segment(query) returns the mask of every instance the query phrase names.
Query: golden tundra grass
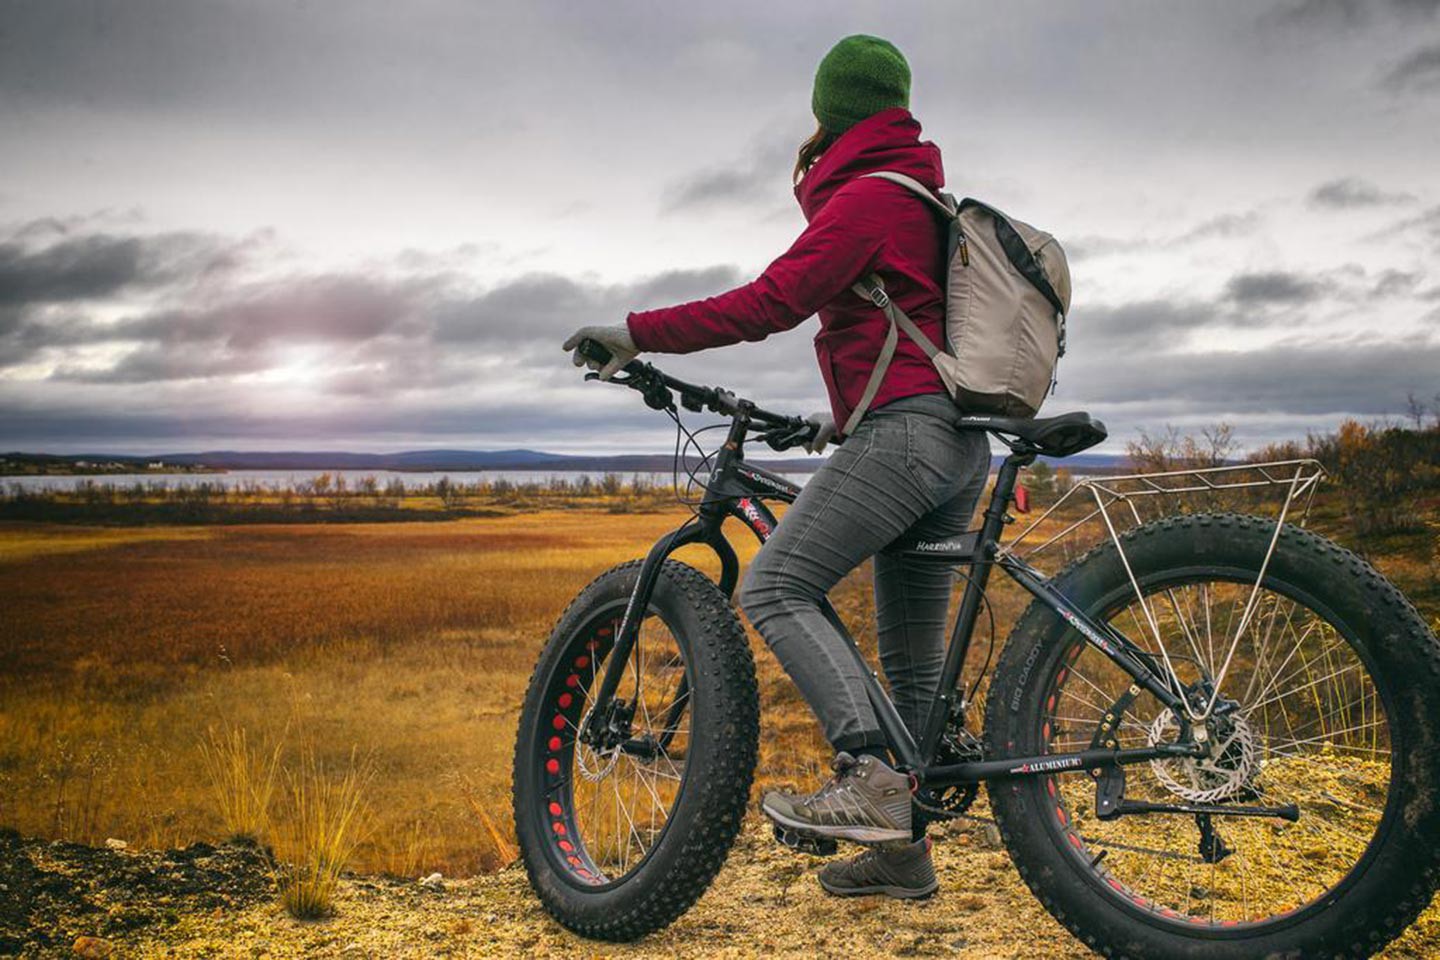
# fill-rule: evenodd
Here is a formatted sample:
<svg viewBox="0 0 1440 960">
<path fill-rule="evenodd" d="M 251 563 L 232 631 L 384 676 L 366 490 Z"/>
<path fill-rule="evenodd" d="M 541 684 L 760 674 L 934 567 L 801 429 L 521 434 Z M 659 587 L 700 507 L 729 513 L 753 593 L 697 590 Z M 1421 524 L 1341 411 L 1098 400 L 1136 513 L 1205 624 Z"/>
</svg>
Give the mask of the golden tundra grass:
<svg viewBox="0 0 1440 960">
<path fill-rule="evenodd" d="M 347 831 L 351 869 L 415 876 L 435 871 L 457 876 L 494 869 L 516 856 L 509 814 L 509 772 L 518 709 L 532 665 L 551 626 L 569 599 L 601 570 L 643 553 L 684 511 L 615 515 L 601 506 L 447 522 L 116 529 L 11 524 L 0 527 L 0 594 L 6 602 L 0 629 L 0 823 L 29 834 L 163 846 L 257 830 L 281 848 L 296 784 L 273 770 L 301 771 L 307 763 L 340 778 L 358 751 L 374 774 L 354 782 L 357 799 L 370 813 L 362 832 Z M 764 726 L 758 775 L 762 782 L 806 785 L 827 772 L 828 757 L 810 713 L 764 646 L 756 642 Z M 1435 622 L 1434 562 L 1404 553 L 1376 558 Z M 873 607 L 866 568 L 836 590 L 837 608 L 873 656 Z M 1027 600 L 1006 581 L 991 594 L 1002 636 Z M 680 557 L 714 574 L 716 565 L 707 551 L 692 547 Z M 747 562 L 755 546 L 743 529 L 732 538 Z M 983 618 L 971 657 L 975 667 L 986 653 Z M 242 790 L 273 791 L 267 807 Z M 226 803 L 250 806 L 242 817 Z"/>
<path fill-rule="evenodd" d="M 324 769 L 340 770 L 357 747 L 376 768 L 365 798 L 375 817 L 351 859 L 353 869 L 460 875 L 494 868 L 515 858 L 509 812 L 509 773 L 517 709 L 539 648 L 566 602 L 602 569 L 639 555 L 683 514 L 612 515 L 602 508 L 439 523 L 113 529 L 18 525 L 0 526 L 0 590 L 6 609 L 0 640 L 0 823 L 30 833 L 96 842 L 113 837 L 160 847 L 247 831 L 224 807 L 246 801 L 239 781 L 264 782 L 261 760 L 279 745 L 281 768 L 297 767 L 301 731 Z M 763 679 L 777 707 L 800 705 L 772 665 Z M 807 714 L 783 722 L 806 747 L 818 747 Z M 685 557 L 713 571 L 703 553 Z M 282 774 L 271 807 L 281 808 Z"/>
</svg>

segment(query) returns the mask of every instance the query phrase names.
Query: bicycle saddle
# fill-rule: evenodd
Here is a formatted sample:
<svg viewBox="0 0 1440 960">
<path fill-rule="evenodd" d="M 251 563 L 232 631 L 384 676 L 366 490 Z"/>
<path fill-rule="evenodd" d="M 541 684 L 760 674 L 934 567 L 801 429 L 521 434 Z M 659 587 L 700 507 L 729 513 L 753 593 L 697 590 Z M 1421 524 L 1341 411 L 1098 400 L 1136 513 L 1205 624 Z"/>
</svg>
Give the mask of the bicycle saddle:
<svg viewBox="0 0 1440 960">
<path fill-rule="evenodd" d="M 1066 457 L 1094 446 L 1107 438 L 1108 434 L 1104 424 L 1084 412 L 1073 412 L 1052 417 L 1033 419 L 983 415 L 963 415 L 956 422 L 957 429 L 976 429 L 1017 437 L 1030 443 L 1042 454 L 1053 457 Z"/>
</svg>

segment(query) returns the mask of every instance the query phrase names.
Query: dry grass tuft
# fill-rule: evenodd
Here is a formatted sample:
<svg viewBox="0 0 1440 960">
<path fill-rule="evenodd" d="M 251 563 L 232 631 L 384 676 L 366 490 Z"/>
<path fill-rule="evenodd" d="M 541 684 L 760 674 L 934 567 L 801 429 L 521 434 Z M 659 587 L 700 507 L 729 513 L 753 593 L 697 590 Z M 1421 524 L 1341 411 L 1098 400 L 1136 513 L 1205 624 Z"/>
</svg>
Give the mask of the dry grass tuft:
<svg viewBox="0 0 1440 960">
<path fill-rule="evenodd" d="M 282 906 L 296 919 L 317 919 L 333 913 L 333 896 L 339 879 L 363 835 L 368 813 L 364 797 L 375 773 L 373 764 L 352 754 L 343 772 L 335 775 L 317 759 L 312 749 L 303 753 L 299 771 L 286 771 L 287 809 L 279 829 L 277 880 Z"/>
<path fill-rule="evenodd" d="M 281 742 L 270 749 L 251 745 L 245 729 L 237 727 L 223 732 L 210 728 L 200 745 L 200 753 L 226 833 L 229 837 L 260 842 L 267 837 L 271 804 L 280 768 Z"/>
</svg>

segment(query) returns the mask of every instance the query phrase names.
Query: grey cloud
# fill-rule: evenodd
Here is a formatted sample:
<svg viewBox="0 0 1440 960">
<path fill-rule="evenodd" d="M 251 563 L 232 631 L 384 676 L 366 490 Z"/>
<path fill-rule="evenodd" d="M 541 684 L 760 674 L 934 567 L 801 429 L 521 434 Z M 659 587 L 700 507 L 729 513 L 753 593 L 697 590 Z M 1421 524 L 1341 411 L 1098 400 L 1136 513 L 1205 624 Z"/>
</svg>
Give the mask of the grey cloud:
<svg viewBox="0 0 1440 960">
<path fill-rule="evenodd" d="M 1421 92 L 1440 89 L 1440 44 L 1418 49 L 1400 61 L 1386 73 L 1381 83 L 1384 87 L 1393 92 Z"/>
<path fill-rule="evenodd" d="M 1307 277 L 1294 273 L 1282 271 L 1237 274 L 1227 282 L 1224 293 L 1225 298 L 1240 306 L 1296 305 L 1312 302 L 1321 297 L 1331 285 L 1325 281 Z"/>
<path fill-rule="evenodd" d="M 635 309 L 650 309 L 721 293 L 740 284 L 743 279 L 738 269 L 729 265 L 717 265 L 712 267 L 695 270 L 672 270 L 639 280 L 630 286 L 627 294 Z"/>
<path fill-rule="evenodd" d="M 261 356 L 233 351 L 219 351 L 205 347 L 168 345 L 163 347 L 153 346 L 140 347 L 125 354 L 112 366 L 104 368 L 89 368 L 63 364 L 52 373 L 50 380 L 96 384 L 149 384 L 173 381 L 202 380 L 258 372 L 268 367 L 268 361 Z"/>
<path fill-rule="evenodd" d="M 685 209 L 724 204 L 771 206 L 783 193 L 782 188 L 789 183 L 788 175 L 798 148 L 798 141 L 774 137 L 754 145 L 748 156 L 721 167 L 711 167 L 669 183 L 662 192 L 662 210 L 671 213 Z"/>
<path fill-rule="evenodd" d="M 1212 238 L 1227 238 L 1252 234 L 1262 221 L 1259 211 L 1250 211 L 1242 214 L 1223 214 L 1205 221 L 1167 242 L 1165 246 L 1174 247 Z"/>
<path fill-rule="evenodd" d="M 1196 302 L 1179 303 L 1166 300 L 1150 300 L 1113 305 L 1080 306 L 1073 310 L 1069 318 L 1072 340 L 1097 348 L 1103 344 L 1105 350 L 1137 351 L 1168 348 L 1187 336 L 1217 322 L 1220 313 L 1214 305 Z"/>
<path fill-rule="evenodd" d="M 175 452 L 224 443 L 278 442 L 303 447 L 318 436 L 364 446 L 387 441 L 413 446 L 431 445 L 436 437 L 484 437 L 478 445 L 498 444 L 546 447 L 550 442 L 536 440 L 566 429 L 568 441 L 582 436 L 617 436 L 623 441 L 654 428 L 660 415 L 638 403 L 626 404 L 623 390 L 595 385 L 593 402 L 565 405 L 561 417 L 555 399 L 543 398 L 484 403 L 462 402 L 413 405 L 358 398 L 354 404 L 332 411 L 301 411 L 283 417 L 220 409 L 179 410 L 160 404 L 134 404 L 125 409 L 80 410 L 57 404 L 15 402 L 0 394 L 0 436 L 7 445 L 54 448 L 56 442 L 102 444 L 112 448 L 116 438 L 125 438 L 130 450 L 155 443 L 146 452 Z M 647 452 L 663 449 L 662 444 L 634 449 Z"/>
<path fill-rule="evenodd" d="M 1353 264 L 1312 275 L 1283 271 L 1239 273 L 1230 278 L 1215 299 L 1156 299 L 1113 304 L 1079 304 L 1071 313 L 1072 340 L 1082 352 L 1092 349 L 1112 356 L 1118 352 L 1156 354 L 1172 354 L 1188 343 L 1200 346 L 1212 344 L 1235 327 L 1285 329 L 1301 317 L 1287 308 L 1324 302 L 1356 304 L 1382 298 L 1402 298 L 1414 295 L 1421 300 L 1440 298 L 1440 290 L 1418 295 L 1414 293 L 1426 276 L 1420 271 L 1386 270 L 1374 275 Z"/>
<path fill-rule="evenodd" d="M 224 243 L 218 237 L 194 232 L 173 232 L 148 235 L 120 235 L 100 232 L 76 233 L 74 225 L 48 218 L 19 225 L 0 245 L 0 304 L 36 305 L 102 299 L 133 290 L 153 289 L 185 282 L 197 282 L 226 274 L 240 267 L 263 238 L 255 237 Z"/>
<path fill-rule="evenodd" d="M 1388 16 L 1406 19 L 1422 19 L 1433 16 L 1440 7 L 1440 0 L 1301 0 L 1297 2 L 1282 5 L 1272 16 L 1273 21 L 1282 24 L 1298 26 L 1351 27 L 1365 25 L 1382 16 Z"/>
<path fill-rule="evenodd" d="M 1432 238 L 1440 240 L 1440 206 L 1434 206 L 1415 216 L 1398 222 L 1386 232 L 1399 232 L 1415 230 L 1428 234 Z"/>
<path fill-rule="evenodd" d="M 1370 207 L 1406 203 L 1416 199 L 1413 194 L 1401 192 L 1388 192 L 1369 182 L 1357 177 L 1345 177 L 1318 185 L 1309 195 L 1308 199 L 1311 206 L 1339 209 Z"/>
<path fill-rule="evenodd" d="M 1121 238 L 1090 235 L 1063 240 L 1068 259 L 1079 261 L 1109 255 L 1154 249 L 1175 250 L 1210 239 L 1238 237 L 1255 233 L 1264 219 L 1258 209 L 1241 213 L 1226 213 L 1202 221 L 1191 227 L 1169 237 L 1149 238 L 1145 237 Z"/>
<path fill-rule="evenodd" d="M 1370 291 L 1372 295 L 1379 297 L 1401 296 L 1409 293 L 1414 290 L 1424 277 L 1420 271 L 1404 271 L 1389 269 L 1380 274 Z"/>
<path fill-rule="evenodd" d="M 191 448 L 202 438 L 221 437 L 241 443 L 292 437 L 301 444 L 316 437 L 368 445 L 395 440 L 412 447 L 433 444 L 437 439 L 460 436 L 477 445 L 511 442 L 542 448 L 602 435 L 635 444 L 631 450 L 662 450 L 667 428 L 631 393 L 607 386 L 592 385 L 560 396 L 532 389 L 516 389 L 509 398 L 481 403 L 439 395 L 418 404 L 361 392 L 346 398 L 352 402 L 327 410 L 303 410 L 284 417 L 251 415 L 234 408 L 179 409 L 162 401 L 83 410 L 33 397 L 17 399 L 0 391 L 0 435 L 8 444 L 53 445 L 58 437 L 72 443 L 130 438 Z M 1305 416 L 1311 422 L 1332 422 L 1342 416 L 1380 417 L 1403 410 L 1407 391 L 1427 397 L 1436 391 L 1440 346 L 1434 339 L 1416 338 L 1403 342 L 1348 341 L 1317 344 L 1287 343 L 1248 353 L 1221 351 L 1175 354 L 1086 350 L 1061 362 L 1059 395 L 1048 405 L 1051 412 L 1087 408 L 1106 416 L 1115 437 L 1125 438 L 1136 424 L 1226 418 L 1260 422 Z M 792 400 L 757 392 L 750 394 L 781 410 Z M 1292 424 L 1265 438 L 1293 432 Z M 667 371 L 681 358 L 665 358 Z"/>
<path fill-rule="evenodd" d="M 165 311 L 121 321 L 114 329 L 119 338 L 176 342 L 214 341 L 238 350 L 250 350 L 280 340 L 292 343 L 341 343 L 365 341 L 389 333 L 419 332 L 417 309 L 436 281 L 424 279 L 396 284 L 343 275 L 293 278 L 224 291 L 224 300 L 213 306 Z"/>
<path fill-rule="evenodd" d="M 86 235 L 67 229 L 61 239 L 33 250 L 8 250 L 3 275 L 9 296 L 0 300 L 0 369 L 31 361 L 50 351 L 53 381 L 128 384 L 220 379 L 285 365 L 287 347 L 324 345 L 325 391 L 356 396 L 438 389 L 459 384 L 478 361 L 504 355 L 514 368 L 544 369 L 558 367 L 559 342 L 579 325 L 622 320 L 625 312 L 713 295 L 736 285 L 742 277 L 734 266 L 665 271 L 626 283 L 608 284 L 551 273 L 526 274 L 475 294 L 464 275 L 401 253 L 395 264 L 432 268 L 387 279 L 383 268 L 375 276 L 343 273 L 251 279 L 239 268 L 221 274 L 203 271 L 210 282 L 196 284 L 196 262 L 237 261 L 237 245 L 181 234 L 153 237 Z M 128 316 L 104 322 L 93 317 L 96 302 L 135 301 Z M 75 349 L 102 345 L 119 346 L 109 362 L 76 361 Z M 763 372 L 776 356 L 772 351 L 758 367 Z"/>
<path fill-rule="evenodd" d="M 701 269 L 668 271 L 626 284 L 608 285 L 582 282 L 559 274 L 537 273 L 511 280 L 473 298 L 442 303 L 436 307 L 436 339 L 442 342 L 490 341 L 512 347 L 529 340 L 555 345 L 575 328 L 586 324 L 620 322 L 627 311 L 655 307 L 721 293 L 741 281 L 738 269 L 728 265 Z"/>
<path fill-rule="evenodd" d="M 0 244 L 0 302 L 13 304 L 46 301 L 50 302 L 107 296 L 145 279 L 141 267 L 141 242 L 135 238 L 117 238 L 100 236 L 60 242 L 36 252 L 28 252 L 18 243 Z"/>
<path fill-rule="evenodd" d="M 1062 242 L 1068 259 L 1077 262 L 1115 254 L 1129 252 L 1140 249 L 1146 245 L 1144 241 L 1094 235 L 1082 235 L 1071 238 L 1064 238 Z"/>
<path fill-rule="evenodd" d="M 1072 392 L 1088 401 L 1129 407 L 1132 413 L 1145 406 L 1176 416 L 1208 411 L 1217 416 L 1230 412 L 1281 412 L 1314 416 L 1350 414 L 1379 416 L 1403 409 L 1407 391 L 1429 397 L 1440 384 L 1440 343 L 1431 338 L 1415 337 L 1403 342 L 1376 343 L 1371 339 L 1317 344 L 1283 343 L 1257 351 L 1187 353 L 1122 360 L 1090 358 L 1061 373 L 1063 386 L 1068 375 Z M 1152 421 L 1161 417 L 1147 414 Z"/>
</svg>

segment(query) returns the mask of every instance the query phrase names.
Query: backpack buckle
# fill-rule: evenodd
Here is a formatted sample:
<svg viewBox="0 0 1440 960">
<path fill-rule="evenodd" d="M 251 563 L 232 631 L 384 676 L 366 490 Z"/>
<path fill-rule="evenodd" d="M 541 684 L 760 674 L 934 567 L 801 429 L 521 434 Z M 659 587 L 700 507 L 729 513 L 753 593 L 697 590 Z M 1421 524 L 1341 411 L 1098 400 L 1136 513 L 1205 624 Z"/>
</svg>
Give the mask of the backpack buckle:
<svg viewBox="0 0 1440 960">
<path fill-rule="evenodd" d="M 878 285 L 869 291 L 869 298 L 874 305 L 881 309 L 887 309 L 890 304 L 890 299 L 884 289 Z"/>
</svg>

